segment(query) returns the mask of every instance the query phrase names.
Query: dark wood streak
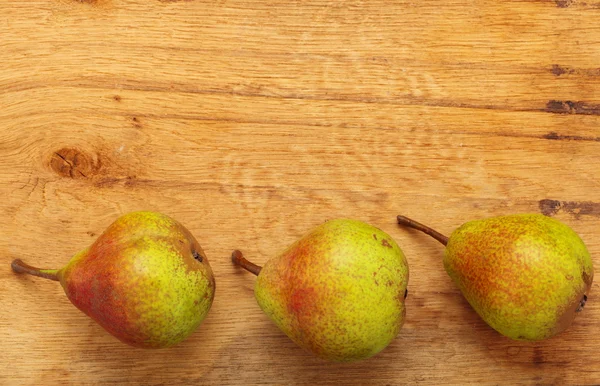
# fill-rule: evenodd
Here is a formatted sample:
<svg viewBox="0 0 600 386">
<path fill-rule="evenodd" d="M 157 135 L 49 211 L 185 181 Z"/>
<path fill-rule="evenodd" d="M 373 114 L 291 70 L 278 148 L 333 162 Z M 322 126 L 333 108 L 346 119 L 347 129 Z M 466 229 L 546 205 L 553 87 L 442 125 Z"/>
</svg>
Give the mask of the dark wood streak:
<svg viewBox="0 0 600 386">
<path fill-rule="evenodd" d="M 570 7 L 573 3 L 573 0 L 555 0 L 555 3 L 558 8 L 566 8 Z"/>
<path fill-rule="evenodd" d="M 555 132 L 549 132 L 549 133 L 542 136 L 542 138 L 550 140 L 567 140 L 572 141 L 570 140 L 577 141 L 591 141 L 600 142 L 600 137 L 581 136 L 571 135 L 567 135 L 559 134 Z"/>
<path fill-rule="evenodd" d="M 571 101 L 551 100 L 547 102 L 545 111 L 549 113 L 564 114 L 594 115 L 600 115 L 600 105 L 594 104 L 590 104 L 586 102 L 582 101 Z"/>
<path fill-rule="evenodd" d="M 73 0 L 74 3 L 77 3 L 89 5 L 95 7 L 103 6 L 108 4 L 111 1 L 109 0 Z"/>
<path fill-rule="evenodd" d="M 535 365 L 540 365 L 544 363 L 545 361 L 544 355 L 542 349 L 539 347 L 535 346 L 533 350 L 533 354 L 532 363 Z"/>
<path fill-rule="evenodd" d="M 553 216 L 562 211 L 572 215 L 578 220 L 582 215 L 587 215 L 596 217 L 600 217 L 600 203 L 588 201 L 563 201 L 547 199 L 539 200 L 539 208 L 541 213 L 547 216 Z"/>
<path fill-rule="evenodd" d="M 552 74 L 558 77 L 562 75 L 571 75 L 587 77 L 596 77 L 600 76 L 600 68 L 575 68 L 567 66 L 563 66 L 558 64 L 553 64 L 550 70 Z M 600 3 L 597 7 L 600 8 Z"/>
</svg>

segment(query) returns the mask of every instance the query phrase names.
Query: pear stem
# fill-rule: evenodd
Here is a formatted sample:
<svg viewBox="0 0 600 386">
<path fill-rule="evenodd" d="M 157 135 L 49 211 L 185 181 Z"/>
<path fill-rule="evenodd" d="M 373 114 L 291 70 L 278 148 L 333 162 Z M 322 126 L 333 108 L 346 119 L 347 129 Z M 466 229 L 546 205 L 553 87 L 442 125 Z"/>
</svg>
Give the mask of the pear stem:
<svg viewBox="0 0 600 386">
<path fill-rule="evenodd" d="M 233 263 L 243 268 L 257 276 L 258 276 L 262 269 L 263 268 L 249 261 L 243 256 L 242 252 L 238 250 L 233 250 L 231 257 Z"/>
<path fill-rule="evenodd" d="M 433 229 L 418 222 L 402 215 L 397 215 L 397 221 L 399 225 L 407 226 L 420 231 L 432 237 L 441 243 L 446 246 L 448 242 L 448 237 L 438 232 Z"/>
<path fill-rule="evenodd" d="M 20 259 L 15 259 L 11 264 L 12 270 L 17 273 L 24 273 L 48 279 L 55 281 L 59 281 L 58 274 L 57 276 L 58 270 L 48 269 L 40 269 L 29 265 L 25 263 Z"/>
</svg>

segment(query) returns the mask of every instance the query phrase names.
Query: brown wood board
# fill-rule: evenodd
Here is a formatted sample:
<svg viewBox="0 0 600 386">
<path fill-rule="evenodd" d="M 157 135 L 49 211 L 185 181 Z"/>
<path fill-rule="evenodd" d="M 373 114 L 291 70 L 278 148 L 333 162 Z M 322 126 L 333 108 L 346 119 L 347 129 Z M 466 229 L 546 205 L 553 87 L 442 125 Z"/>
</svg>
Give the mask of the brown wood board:
<svg viewBox="0 0 600 386">
<path fill-rule="evenodd" d="M 600 3 L 569 0 L 455 1 L 307 1 L 7 0 L 0 2 L 0 245 L 0 313 L 0 384 L 17 384 L 339 384 L 600 384 L 598 288 L 594 283 L 587 307 L 566 333 L 539 343 L 515 342 L 501 336 L 480 320 L 447 276 L 441 263 L 444 250 L 434 239 L 396 226 L 395 215 L 406 214 L 447 234 L 467 220 L 520 212 L 540 212 L 562 220 L 580 234 L 600 267 Z M 261 265 L 317 224 L 337 216 L 364 220 L 388 232 L 403 249 L 411 266 L 406 322 L 397 339 L 375 358 L 352 364 L 329 364 L 302 351 L 270 322 L 252 297 L 254 277 L 232 266 L 228 256 L 237 248 Z M 96 238 L 120 214 L 139 209 L 165 212 L 185 224 L 200 241 L 216 274 L 217 292 L 211 312 L 200 328 L 185 342 L 170 349 L 148 351 L 126 347 L 71 305 L 58 283 L 14 275 L 9 264 L 16 257 L 44 267 L 57 268 Z"/>
</svg>

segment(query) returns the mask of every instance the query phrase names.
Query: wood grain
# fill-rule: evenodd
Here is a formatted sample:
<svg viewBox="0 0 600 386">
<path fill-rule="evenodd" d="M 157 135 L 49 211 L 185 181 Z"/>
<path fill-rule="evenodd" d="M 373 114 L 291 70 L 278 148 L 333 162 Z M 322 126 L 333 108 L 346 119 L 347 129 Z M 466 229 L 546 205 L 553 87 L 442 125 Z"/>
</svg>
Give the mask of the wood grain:
<svg viewBox="0 0 600 386">
<path fill-rule="evenodd" d="M 518 212 L 541 212 L 566 222 L 580 234 L 600 267 L 600 176 L 600 2 L 571 0 L 329 1 L 307 1 L 7 0 L 0 2 L 0 172 L 1 254 L 0 327 L 0 383 L 10 385 L 69 384 L 423 384 L 599 384 L 600 377 L 597 284 L 583 313 L 567 333 L 540 343 L 515 343 L 496 334 L 475 315 L 441 267 L 442 251 L 433 239 L 395 226 L 395 215 L 403 213 L 448 233 L 468 219 Z M 372 223 L 392 235 L 405 251 L 411 268 L 406 323 L 397 339 L 381 354 L 364 362 L 342 365 L 323 362 L 301 351 L 263 315 L 252 297 L 253 277 L 230 266 L 229 254 L 236 247 L 261 264 L 317 224 L 334 217 L 352 217 Z M 162 211 L 180 220 L 195 234 L 208 256 L 217 280 L 216 298 L 208 318 L 189 340 L 171 349 L 148 352 L 123 346 L 70 304 L 57 283 L 13 275 L 8 264 L 16 257 L 46 267 L 59 267 L 98 236 L 119 214 L 141 209 Z"/>
</svg>

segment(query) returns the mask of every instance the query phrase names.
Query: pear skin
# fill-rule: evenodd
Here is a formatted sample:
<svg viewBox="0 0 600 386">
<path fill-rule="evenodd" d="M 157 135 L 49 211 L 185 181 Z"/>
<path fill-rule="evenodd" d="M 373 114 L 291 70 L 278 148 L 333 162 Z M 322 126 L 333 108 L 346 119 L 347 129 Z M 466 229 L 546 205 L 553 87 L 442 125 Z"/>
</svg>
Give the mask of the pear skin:
<svg viewBox="0 0 600 386">
<path fill-rule="evenodd" d="M 13 270 L 60 281 L 67 296 L 74 305 L 120 340 L 133 346 L 144 348 L 162 348 L 172 346 L 186 339 L 201 323 L 210 309 L 214 295 L 215 283 L 210 265 L 202 249 L 196 240 L 184 226 L 168 216 L 153 212 L 133 212 L 120 217 L 105 230 L 92 245 L 75 255 L 66 266 L 58 270 L 40 270 L 17 260 L 12 264 Z"/>
<path fill-rule="evenodd" d="M 409 272 L 405 256 L 391 237 L 377 228 L 357 220 L 340 219 L 329 221 L 315 228 L 256 271 L 258 276 L 255 286 L 255 297 L 261 309 L 289 338 L 306 350 L 324 359 L 341 362 L 355 361 L 373 356 L 385 348 L 398 334 L 405 320 L 405 298 Z M 234 262 L 241 259 L 237 250 L 234 254 Z"/>
<path fill-rule="evenodd" d="M 513 339 L 536 341 L 554 336 L 568 328 L 585 303 L 593 281 L 593 265 L 588 250 L 579 236 L 569 227 L 555 219 L 538 214 L 517 214 L 467 222 L 455 230 L 448 238 L 422 225 L 402 216 L 398 216 L 399 223 L 421 230 L 431 235 L 446 245 L 444 256 L 444 268 L 472 307 L 485 322 L 501 334 Z"/>
</svg>

